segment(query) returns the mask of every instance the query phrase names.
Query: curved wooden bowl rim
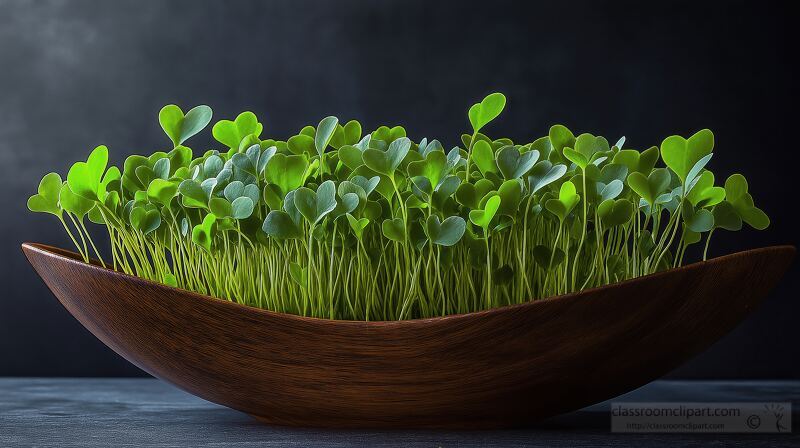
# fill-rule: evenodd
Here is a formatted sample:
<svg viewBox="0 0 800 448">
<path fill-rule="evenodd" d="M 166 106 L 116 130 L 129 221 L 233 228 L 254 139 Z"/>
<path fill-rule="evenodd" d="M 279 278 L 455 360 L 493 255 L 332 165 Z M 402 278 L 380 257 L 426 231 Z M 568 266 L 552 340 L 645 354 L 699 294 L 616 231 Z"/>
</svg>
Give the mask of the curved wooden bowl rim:
<svg viewBox="0 0 800 448">
<path fill-rule="evenodd" d="M 22 244 L 22 248 L 57 257 L 71 264 L 76 264 L 92 269 L 106 272 L 113 276 L 119 276 L 148 284 L 155 287 L 176 291 L 203 302 L 209 301 L 243 311 L 262 313 L 268 316 L 290 319 L 322 325 L 363 326 L 380 327 L 402 325 L 410 326 L 432 324 L 444 321 L 457 321 L 477 316 L 486 316 L 536 306 L 540 303 L 556 301 L 611 288 L 621 285 L 634 284 L 707 264 L 726 262 L 733 259 L 746 257 L 751 254 L 771 251 L 790 252 L 793 257 L 797 249 L 791 245 L 775 245 L 742 251 L 646 275 L 601 286 L 565 294 L 530 300 L 524 303 L 507 305 L 479 311 L 427 318 L 387 321 L 372 321 L 318 318 L 278 312 L 246 305 L 180 288 L 174 287 L 111 269 L 102 267 L 98 261 L 93 259 L 88 263 L 81 260 L 79 254 L 72 251 L 40 243 L 27 242 Z"/>
</svg>

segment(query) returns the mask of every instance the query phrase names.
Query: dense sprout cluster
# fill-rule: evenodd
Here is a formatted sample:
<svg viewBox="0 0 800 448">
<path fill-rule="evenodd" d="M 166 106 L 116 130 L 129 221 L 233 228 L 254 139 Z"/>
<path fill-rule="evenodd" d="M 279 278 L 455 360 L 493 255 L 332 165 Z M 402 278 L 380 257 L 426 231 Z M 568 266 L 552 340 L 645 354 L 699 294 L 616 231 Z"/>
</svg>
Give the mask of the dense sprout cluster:
<svg viewBox="0 0 800 448">
<path fill-rule="evenodd" d="M 334 319 L 391 320 L 461 313 L 521 302 L 615 282 L 680 265 L 687 247 L 705 239 L 705 249 L 715 229 L 739 230 L 744 222 L 759 230 L 768 227 L 768 217 L 755 206 L 744 177 L 734 173 L 719 187 L 707 167 L 714 145 L 713 133 L 703 129 L 690 137 L 670 136 L 659 146 L 640 151 L 624 147 L 624 136 L 611 146 L 605 138 L 586 133 L 576 136 L 562 124 L 550 127 L 549 134 L 523 145 L 506 138 L 493 139 L 480 132 L 503 111 L 506 97 L 496 92 L 468 109 L 472 132 L 462 136 L 460 145 L 447 151 L 438 140 L 411 141 L 404 128 L 383 126 L 365 134 L 359 122 L 327 117 L 286 140 L 262 139 L 263 126 L 251 111 L 213 125 L 212 134 L 226 150 L 209 150 L 197 159 L 184 143 L 211 123 L 212 109 L 199 105 L 185 114 L 174 104 L 161 109 L 158 120 L 173 144 L 172 151 L 127 157 L 122 170 L 108 166 L 108 148 L 98 146 L 85 162 L 74 163 L 65 181 L 56 173 L 47 174 L 28 203 L 30 210 L 56 215 L 87 262 L 92 249 L 105 265 L 85 226 L 85 218 L 106 226 L 111 244 L 110 267 L 134 275 L 248 305 L 283 312 Z"/>
</svg>

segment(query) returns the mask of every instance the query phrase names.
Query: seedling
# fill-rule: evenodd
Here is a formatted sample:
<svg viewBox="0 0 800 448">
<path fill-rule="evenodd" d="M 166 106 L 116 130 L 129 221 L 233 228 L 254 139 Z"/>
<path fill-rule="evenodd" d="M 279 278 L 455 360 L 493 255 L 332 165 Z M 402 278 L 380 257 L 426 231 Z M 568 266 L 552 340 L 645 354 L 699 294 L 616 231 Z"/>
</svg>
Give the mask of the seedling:
<svg viewBox="0 0 800 448">
<path fill-rule="evenodd" d="M 439 316 L 513 304 L 611 283 L 681 265 L 688 247 L 705 239 L 704 259 L 708 253 L 711 236 L 717 229 L 766 228 L 770 219 L 754 203 L 744 176 L 735 173 L 719 186 L 707 166 L 713 156 L 714 136 L 706 129 L 687 138 L 672 136 L 643 152 L 625 147 L 624 136 L 611 146 L 606 138 L 586 133 L 576 135 L 562 124 L 551 127 L 546 135 L 525 144 L 488 136 L 485 129 L 505 109 L 506 97 L 494 92 L 468 110 L 469 131 L 448 151 L 438 139 L 412 141 L 402 126 L 382 126 L 362 136 L 362 124 L 330 116 L 284 140 L 262 137 L 264 126 L 252 111 L 213 124 L 212 134 L 222 147 L 197 155 L 185 144 L 211 123 L 211 108 L 197 105 L 186 113 L 172 104 L 160 110 L 159 119 L 173 150 L 128 158 L 121 170 L 108 166 L 108 148 L 98 145 L 85 161 L 74 163 L 65 179 L 55 173 L 46 174 L 28 203 L 29 210 L 53 215 L 61 222 L 84 261 L 95 255 L 102 260 L 86 224 L 86 218 L 105 227 L 111 243 L 110 267 L 129 274 L 264 309 L 329 319 L 388 320 Z"/>
</svg>

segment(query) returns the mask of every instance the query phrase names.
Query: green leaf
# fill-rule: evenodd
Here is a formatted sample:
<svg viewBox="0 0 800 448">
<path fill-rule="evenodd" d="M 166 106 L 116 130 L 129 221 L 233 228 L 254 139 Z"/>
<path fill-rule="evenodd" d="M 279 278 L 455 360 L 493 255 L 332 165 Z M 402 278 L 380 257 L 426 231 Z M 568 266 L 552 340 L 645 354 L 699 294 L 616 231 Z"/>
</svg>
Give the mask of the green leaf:
<svg viewBox="0 0 800 448">
<path fill-rule="evenodd" d="M 208 125 L 212 117 L 212 111 L 210 107 L 203 105 L 197 106 L 191 109 L 185 116 L 182 110 L 177 105 L 166 105 L 159 113 L 159 121 L 162 128 L 169 137 L 175 147 L 179 146 L 189 138 L 197 134 Z"/>
<path fill-rule="evenodd" d="M 193 242 L 199 246 L 210 252 L 212 247 L 214 232 L 215 234 L 217 217 L 213 214 L 207 214 L 204 218 L 202 223 L 193 227 L 191 237 Z"/>
<path fill-rule="evenodd" d="M 542 245 L 536 245 L 533 250 L 533 256 L 535 261 L 540 267 L 546 271 L 554 269 L 564 261 L 565 257 L 565 253 L 560 249 L 551 250 L 549 247 Z"/>
<path fill-rule="evenodd" d="M 377 173 L 391 177 L 407 154 L 411 146 L 411 141 L 406 137 L 401 137 L 390 144 L 386 151 L 379 150 L 370 148 L 365 150 L 362 155 L 365 165 Z"/>
<path fill-rule="evenodd" d="M 168 272 L 164 272 L 162 276 L 162 283 L 169 286 L 178 288 L 178 283 L 176 277 L 172 274 Z"/>
<path fill-rule="evenodd" d="M 289 270 L 291 279 L 297 284 L 305 289 L 308 285 L 308 269 L 306 266 L 305 268 L 294 262 L 289 263 Z"/>
<path fill-rule="evenodd" d="M 28 200 L 27 205 L 29 209 L 34 212 L 38 212 L 49 213 L 57 216 L 61 216 L 61 209 L 59 206 L 59 196 L 62 185 L 62 178 L 56 173 L 47 173 L 41 180 L 38 187 L 38 193 L 32 196 Z"/>
<path fill-rule="evenodd" d="M 727 201 L 723 201 L 715 206 L 712 211 L 714 219 L 714 227 L 725 229 L 731 231 L 737 231 L 742 229 L 742 219 L 737 212 L 732 204 Z"/>
<path fill-rule="evenodd" d="M 232 214 L 231 216 L 235 219 L 240 220 L 245 219 L 251 216 L 254 210 L 255 205 L 254 201 L 250 197 L 242 196 L 235 199 L 231 204 L 232 210 Z"/>
<path fill-rule="evenodd" d="M 610 150 L 608 142 L 604 137 L 598 136 L 596 137 L 591 134 L 585 133 L 577 136 L 574 146 L 574 150 L 583 155 L 587 161 L 591 162 L 597 153 L 604 153 Z"/>
<path fill-rule="evenodd" d="M 401 243 L 405 241 L 406 237 L 406 231 L 404 222 L 402 218 L 395 218 L 393 219 L 388 219 L 383 221 L 381 226 L 382 232 L 384 236 L 393 241 Z"/>
<path fill-rule="evenodd" d="M 67 183 L 63 183 L 59 193 L 59 202 L 62 209 L 75 215 L 81 220 L 94 207 L 95 202 L 84 198 L 73 193 Z"/>
<path fill-rule="evenodd" d="M 634 172 L 629 175 L 627 180 L 629 187 L 652 207 L 655 203 L 656 199 L 669 187 L 670 178 L 669 174 L 665 169 L 661 168 L 652 171 L 649 176 L 645 177 L 641 172 Z"/>
<path fill-rule="evenodd" d="M 153 171 L 157 179 L 167 180 L 169 178 L 170 168 L 170 159 L 166 158 L 162 158 L 155 163 L 153 167 Z"/>
<path fill-rule="evenodd" d="M 294 202 L 296 208 L 311 225 L 315 225 L 327 215 L 335 209 L 337 204 L 335 197 L 336 192 L 334 183 L 331 181 L 324 181 L 318 188 L 316 192 L 306 187 L 301 187 L 295 191 Z"/>
<path fill-rule="evenodd" d="M 704 209 L 695 209 L 688 200 L 684 199 L 682 209 L 682 216 L 688 229 L 694 232 L 700 233 L 707 232 L 714 228 L 714 217 L 711 211 Z"/>
<path fill-rule="evenodd" d="M 161 179 L 159 178 L 152 181 L 148 187 L 147 192 L 149 198 L 152 201 L 168 207 L 172 200 L 178 194 L 179 184 L 175 182 Z"/>
<path fill-rule="evenodd" d="M 549 131 L 549 139 L 554 150 L 558 153 L 562 153 L 563 149 L 567 147 L 574 148 L 576 140 L 574 134 L 569 129 L 562 125 L 553 125 Z"/>
<path fill-rule="evenodd" d="M 355 146 L 351 145 L 344 145 L 339 148 L 338 152 L 339 158 L 347 167 L 354 170 L 364 164 L 362 150 Z"/>
<path fill-rule="evenodd" d="M 185 116 L 180 128 L 180 133 L 181 137 L 178 144 L 182 144 L 189 138 L 195 135 L 205 128 L 210 122 L 212 118 L 212 112 L 211 108 L 205 105 L 199 105 L 189 110 L 189 111 Z"/>
<path fill-rule="evenodd" d="M 344 132 L 344 136 L 345 144 L 354 144 L 360 140 L 362 135 L 362 127 L 360 123 L 356 120 L 350 120 L 343 126 Z"/>
<path fill-rule="evenodd" d="M 317 128 L 314 140 L 316 151 L 321 156 L 325 151 L 338 125 L 338 118 L 331 116 L 329 116 L 321 120 Z"/>
<path fill-rule="evenodd" d="M 608 199 L 599 204 L 597 211 L 598 215 L 602 221 L 602 225 L 606 228 L 609 228 L 627 224 L 633 216 L 634 212 L 634 208 L 633 203 L 626 199 L 620 199 L 616 200 Z"/>
<path fill-rule="evenodd" d="M 447 157 L 444 152 L 436 151 L 431 151 L 426 155 L 424 160 L 415 161 L 408 164 L 407 170 L 409 177 L 422 177 L 427 178 L 433 190 L 437 188 L 440 182 L 448 172 L 447 167 Z"/>
<path fill-rule="evenodd" d="M 315 139 L 311 137 L 306 135 L 301 134 L 288 138 L 287 144 L 289 151 L 294 154 L 299 155 L 304 154 L 310 156 L 315 154 Z"/>
<path fill-rule="evenodd" d="M 380 180 L 380 176 L 374 176 L 368 179 L 363 176 L 356 175 L 350 179 L 350 182 L 362 188 L 368 198 L 374 190 L 378 187 Z"/>
<path fill-rule="evenodd" d="M 303 155 L 286 155 L 278 153 L 274 155 L 266 165 L 265 176 L 267 181 L 275 185 L 281 190 L 281 194 L 284 195 L 293 190 L 301 186 L 305 180 L 304 176 L 308 166 L 308 159 Z"/>
<path fill-rule="evenodd" d="M 269 212 L 262 226 L 262 230 L 268 235 L 275 238 L 283 240 L 301 238 L 302 236 L 302 231 L 295 223 L 289 213 L 282 210 L 274 210 Z"/>
<path fill-rule="evenodd" d="M 206 158 L 203 164 L 203 174 L 206 179 L 218 176 L 224 168 L 224 161 L 219 155 L 213 154 Z"/>
<path fill-rule="evenodd" d="M 361 200 L 359 193 L 353 192 L 347 192 L 339 196 L 341 197 L 339 199 L 336 203 L 336 207 L 332 213 L 333 218 L 337 218 L 343 215 L 348 214 L 354 211 L 358 207 Z"/>
<path fill-rule="evenodd" d="M 171 104 L 163 107 L 160 111 L 158 116 L 159 122 L 162 128 L 172 141 L 174 146 L 180 145 L 181 131 L 181 124 L 184 118 L 184 112 L 176 105 Z"/>
<path fill-rule="evenodd" d="M 479 227 L 483 228 L 484 230 L 488 229 L 490 224 L 501 204 L 501 197 L 495 194 L 488 199 L 481 210 L 471 210 L 469 213 L 469 218 L 472 223 Z"/>
<path fill-rule="evenodd" d="M 726 199 L 731 202 L 735 202 L 741 200 L 748 192 L 748 184 L 744 176 L 738 173 L 732 175 L 726 180 L 724 188 L 726 192 Z"/>
<path fill-rule="evenodd" d="M 746 179 L 740 174 L 734 174 L 727 179 L 725 183 L 726 199 L 733 207 L 742 220 L 755 229 L 760 230 L 766 229 L 770 223 L 769 217 L 760 209 L 755 207 L 752 196 L 748 192 L 748 185 Z"/>
<path fill-rule="evenodd" d="M 609 184 L 604 184 L 597 182 L 598 186 L 602 185 L 602 187 L 598 193 L 599 193 L 601 201 L 609 200 L 610 199 L 615 199 L 623 191 L 624 187 L 623 182 L 617 179 L 613 179 Z"/>
<path fill-rule="evenodd" d="M 576 165 L 582 170 L 587 169 L 585 168 L 589 165 L 589 161 L 584 155 L 577 151 L 567 147 L 563 149 L 563 153 L 565 157 Z"/>
<path fill-rule="evenodd" d="M 464 234 L 466 227 L 466 223 L 464 219 L 458 216 L 451 216 L 440 222 L 439 217 L 435 215 L 430 215 L 427 220 L 425 226 L 426 234 L 432 243 L 443 246 L 453 246 L 461 239 Z"/>
<path fill-rule="evenodd" d="M 514 278 L 514 270 L 510 265 L 506 264 L 495 270 L 492 275 L 492 280 L 495 284 L 500 285 L 507 285 L 511 284 Z"/>
<path fill-rule="evenodd" d="M 724 188 L 714 186 L 714 177 L 713 173 L 709 171 L 704 171 L 697 179 L 687 196 L 691 204 L 694 206 L 710 207 L 718 204 L 724 200 L 726 196 L 726 192 Z"/>
<path fill-rule="evenodd" d="M 683 245 L 687 247 L 693 244 L 695 244 L 701 241 L 701 234 L 697 232 L 694 232 L 685 227 L 684 226 L 683 231 L 682 241 Z"/>
<path fill-rule="evenodd" d="M 349 224 L 354 233 L 359 240 L 363 238 L 363 233 L 365 229 L 370 222 L 368 218 L 364 217 L 364 218 L 357 219 L 349 213 L 347 213 L 346 216 Z"/>
<path fill-rule="evenodd" d="M 196 181 L 188 179 L 181 182 L 178 188 L 178 191 L 181 195 L 181 201 L 183 206 L 191 208 L 208 208 L 208 197 L 203 189 Z"/>
<path fill-rule="evenodd" d="M 574 208 L 580 200 L 580 196 L 577 194 L 577 190 L 574 183 L 567 181 L 561 185 L 558 199 L 550 199 L 545 202 L 545 208 L 559 218 L 559 221 L 563 223 L 567 216 Z"/>
<path fill-rule="evenodd" d="M 567 171 L 567 167 L 561 164 L 555 165 L 545 159 L 535 164 L 528 177 L 528 186 L 531 193 L 535 193 L 544 187 L 562 178 Z"/>
<path fill-rule="evenodd" d="M 714 144 L 714 137 L 712 131 L 705 129 L 696 133 L 688 139 L 678 136 L 671 136 L 665 139 L 661 145 L 661 156 L 667 166 L 680 178 L 682 182 L 687 183 L 688 176 L 693 167 L 702 159 L 711 154 Z"/>
<path fill-rule="evenodd" d="M 498 211 L 499 214 L 508 216 L 512 218 L 517 214 L 521 200 L 522 194 L 522 181 L 518 179 L 512 179 L 503 182 L 497 192 L 501 199 L 501 205 Z"/>
<path fill-rule="evenodd" d="M 257 117 L 251 112 L 247 111 L 238 115 L 234 121 L 226 120 L 222 120 L 216 123 L 212 129 L 212 134 L 215 139 L 221 143 L 232 149 L 238 149 L 241 142 L 245 137 L 252 134 L 258 137 L 261 133 L 263 128 L 262 124 L 258 122 Z"/>
<path fill-rule="evenodd" d="M 756 207 L 749 207 L 740 211 L 742 219 L 749 225 L 755 229 L 759 230 L 763 230 L 767 228 L 770 224 L 770 220 L 766 213 L 760 209 Z"/>
<path fill-rule="evenodd" d="M 438 210 L 445 210 L 447 206 L 449 198 L 452 197 L 462 183 L 461 179 L 455 175 L 449 175 L 440 181 L 439 185 L 433 193 L 431 200 L 432 205 Z"/>
<path fill-rule="evenodd" d="M 78 162 L 73 165 L 69 171 L 67 178 L 68 183 L 72 192 L 87 199 L 96 201 L 100 199 L 98 195 L 103 174 L 106 168 L 108 160 L 108 151 L 107 147 L 102 145 L 95 148 L 90 155 L 86 162 Z"/>
<path fill-rule="evenodd" d="M 645 257 L 649 256 L 653 251 L 655 247 L 655 243 L 652 235 L 649 230 L 644 230 L 639 234 L 638 243 L 639 251 L 642 256 Z"/>
<path fill-rule="evenodd" d="M 499 171 L 495 161 L 495 155 L 491 146 L 489 143 L 483 140 L 479 140 L 474 145 L 470 157 L 477 166 L 483 175 L 485 176 L 489 173 L 496 173 Z"/>
<path fill-rule="evenodd" d="M 470 108 L 468 113 L 469 119 L 474 131 L 477 132 L 487 124 L 496 118 L 501 113 L 504 108 L 506 103 L 506 99 L 504 95 L 500 93 L 492 93 L 487 96 L 479 103 L 477 103 Z"/>
<path fill-rule="evenodd" d="M 513 146 L 506 146 L 499 149 L 496 155 L 496 163 L 501 173 L 506 180 L 520 178 L 526 174 L 531 170 L 538 160 L 540 153 L 534 149 L 521 154 L 517 148 Z"/>
<path fill-rule="evenodd" d="M 148 234 L 156 230 L 161 225 L 161 215 L 157 209 L 153 208 L 148 208 L 141 206 L 136 206 L 131 211 L 130 218 L 130 222 L 133 227 L 145 234 Z"/>
<path fill-rule="evenodd" d="M 231 203 L 227 199 L 219 197 L 212 197 L 209 201 L 209 208 L 211 212 L 218 218 L 225 218 L 232 217 L 233 213 Z"/>
</svg>

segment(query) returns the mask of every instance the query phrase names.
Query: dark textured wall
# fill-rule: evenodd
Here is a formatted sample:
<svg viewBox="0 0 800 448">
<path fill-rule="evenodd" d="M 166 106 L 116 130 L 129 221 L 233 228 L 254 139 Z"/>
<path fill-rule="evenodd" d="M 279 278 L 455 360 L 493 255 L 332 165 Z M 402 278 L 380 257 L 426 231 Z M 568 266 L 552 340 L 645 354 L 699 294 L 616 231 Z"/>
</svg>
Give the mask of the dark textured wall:
<svg viewBox="0 0 800 448">
<path fill-rule="evenodd" d="M 37 241 L 70 247 L 56 219 L 26 213 L 25 202 L 43 173 L 53 170 L 63 173 L 98 144 L 108 144 L 117 165 L 130 153 L 163 149 L 168 142 L 155 120 L 160 106 L 172 102 L 187 107 L 202 103 L 213 106 L 216 119 L 229 118 L 245 108 L 255 111 L 265 124 L 265 135 L 284 136 L 328 114 L 361 120 L 366 126 L 403 123 L 414 139 L 432 135 L 453 146 L 467 126 L 467 106 L 492 90 L 502 90 L 509 98 L 508 108 L 491 132 L 528 141 L 559 121 L 575 130 L 599 132 L 613 140 L 625 134 L 631 147 L 647 147 L 674 133 L 686 135 L 707 126 L 718 135 L 713 168 L 722 177 L 739 170 L 751 180 L 753 194 L 775 223 L 768 231 L 715 235 L 714 254 L 776 243 L 797 243 L 796 225 L 786 205 L 796 194 L 794 178 L 798 150 L 792 137 L 796 122 L 794 73 L 787 68 L 798 47 L 789 43 L 791 15 L 782 3 L 754 2 L 531 2 L 337 1 L 315 0 L 271 1 L 0 1 L 0 229 L 2 288 L 0 295 L 0 375 L 121 375 L 141 373 L 90 336 L 55 300 L 24 259 L 18 247 L 21 241 Z M 764 306 L 727 338 L 672 375 L 684 377 L 800 377 L 800 350 L 796 341 L 798 270 L 796 266 Z M 190 140 L 197 150 L 214 144 L 207 134 Z"/>
</svg>

